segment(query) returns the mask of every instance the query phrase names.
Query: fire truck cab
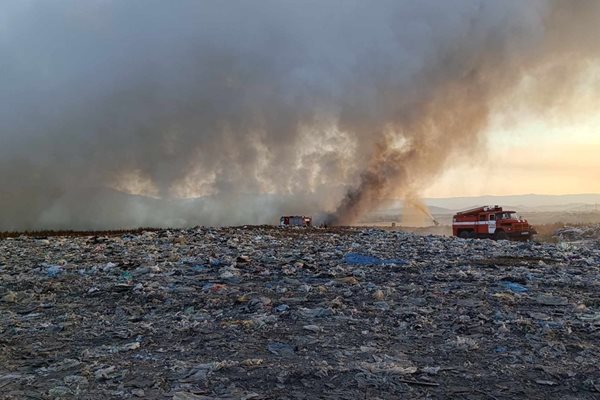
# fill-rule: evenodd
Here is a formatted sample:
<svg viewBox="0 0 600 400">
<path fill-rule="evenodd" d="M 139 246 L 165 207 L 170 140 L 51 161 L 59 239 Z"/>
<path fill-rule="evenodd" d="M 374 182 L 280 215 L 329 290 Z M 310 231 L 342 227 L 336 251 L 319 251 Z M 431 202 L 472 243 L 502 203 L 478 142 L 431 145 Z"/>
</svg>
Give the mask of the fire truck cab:
<svg viewBox="0 0 600 400">
<path fill-rule="evenodd" d="M 529 225 L 528 221 L 517 216 L 515 211 L 504 210 L 497 205 L 480 207 L 457 213 L 453 218 L 453 222 L 452 227 L 454 236 L 466 239 L 471 238 L 490 238 L 496 240 L 529 240 L 533 235 L 537 233 L 533 227 Z"/>
</svg>

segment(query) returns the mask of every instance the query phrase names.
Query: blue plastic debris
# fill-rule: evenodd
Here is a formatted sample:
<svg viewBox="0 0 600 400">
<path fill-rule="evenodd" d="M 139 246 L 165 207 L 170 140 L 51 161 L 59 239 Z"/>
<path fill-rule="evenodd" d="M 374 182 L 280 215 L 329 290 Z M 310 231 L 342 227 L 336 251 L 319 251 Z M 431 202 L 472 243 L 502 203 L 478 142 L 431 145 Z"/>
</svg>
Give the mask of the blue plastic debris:
<svg viewBox="0 0 600 400">
<path fill-rule="evenodd" d="M 62 272 L 62 268 L 60 266 L 56 265 L 48 265 L 47 268 L 47 275 L 52 278 L 56 277 L 56 276 Z"/>
<path fill-rule="evenodd" d="M 121 280 L 128 282 L 131 282 L 133 278 L 131 273 L 127 271 L 126 271 L 121 274 Z"/>
<path fill-rule="evenodd" d="M 502 284 L 504 288 L 509 290 L 515 293 L 524 293 L 528 291 L 528 288 L 518 283 L 507 281 L 503 281 Z"/>
<path fill-rule="evenodd" d="M 538 320 L 537 322 L 540 327 L 545 331 L 560 330 L 564 328 L 564 323 L 563 323 L 559 321 L 544 321 Z"/>
<path fill-rule="evenodd" d="M 344 263 L 352 265 L 403 265 L 407 263 L 405 260 L 397 259 L 381 259 L 376 257 L 355 253 L 347 253 L 344 257 Z"/>
<path fill-rule="evenodd" d="M 224 264 L 221 260 L 213 258 L 210 258 L 209 261 L 210 266 L 214 267 L 218 267 Z"/>
<path fill-rule="evenodd" d="M 278 356 L 290 356 L 294 355 L 295 351 L 294 347 L 286 343 L 274 342 L 268 344 L 267 349 L 270 352 Z"/>
<path fill-rule="evenodd" d="M 192 271 L 200 273 L 200 272 L 204 272 L 208 270 L 209 268 L 207 266 L 203 265 L 193 265 L 192 267 Z"/>
<path fill-rule="evenodd" d="M 282 304 L 275 307 L 275 310 L 278 312 L 284 312 L 289 310 L 289 306 L 286 304 Z"/>
<path fill-rule="evenodd" d="M 508 349 L 504 346 L 498 346 L 495 348 L 495 352 L 498 353 L 503 353 L 507 352 Z"/>
</svg>

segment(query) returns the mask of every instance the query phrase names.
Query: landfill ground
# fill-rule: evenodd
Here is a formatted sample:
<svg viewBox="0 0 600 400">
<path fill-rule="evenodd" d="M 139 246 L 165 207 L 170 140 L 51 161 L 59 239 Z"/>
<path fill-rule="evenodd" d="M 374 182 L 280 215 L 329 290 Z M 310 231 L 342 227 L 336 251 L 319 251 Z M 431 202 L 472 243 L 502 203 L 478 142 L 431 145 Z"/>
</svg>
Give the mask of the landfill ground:
<svg viewBox="0 0 600 400">
<path fill-rule="evenodd" d="M 90 236 L 17 237 L 0 240 L 0 399 L 114 399 L 133 398 L 190 400 L 239 399 L 600 399 L 600 245 L 598 239 L 568 232 L 555 244 L 460 239 L 363 228 L 313 229 L 285 229 L 273 227 L 243 227 L 153 231 Z"/>
</svg>

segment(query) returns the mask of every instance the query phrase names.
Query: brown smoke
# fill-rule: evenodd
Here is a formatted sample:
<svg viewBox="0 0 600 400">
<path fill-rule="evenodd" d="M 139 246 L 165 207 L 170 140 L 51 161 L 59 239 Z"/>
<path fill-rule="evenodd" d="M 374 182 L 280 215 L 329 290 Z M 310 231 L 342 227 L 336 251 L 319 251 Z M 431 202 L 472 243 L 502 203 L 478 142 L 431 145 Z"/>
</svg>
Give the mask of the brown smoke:
<svg viewBox="0 0 600 400">
<path fill-rule="evenodd" d="M 451 84 L 440 93 L 436 93 L 435 98 L 420 107 L 417 119 L 406 122 L 399 121 L 391 128 L 405 139 L 404 145 L 400 149 L 392 148 L 389 137 L 384 137 L 373 154 L 367 169 L 361 176 L 359 186 L 349 191 L 329 223 L 334 224 L 349 224 L 355 222 L 363 213 L 376 207 L 383 200 L 398 196 L 406 196 L 411 195 L 440 171 L 451 156 L 458 153 L 462 159 L 464 152 L 476 151 L 479 141 L 478 135 L 484 128 L 488 111 L 486 102 L 475 100 L 484 98 L 483 88 L 470 77 L 459 82 Z"/>
<path fill-rule="evenodd" d="M 524 78 L 539 71 L 546 71 L 546 75 L 540 75 L 528 93 L 530 97 L 525 105 L 539 112 L 550 112 L 574 96 L 576 80 L 591 62 L 598 62 L 598 43 L 590 38 L 597 37 L 600 12 L 600 3 L 593 1 L 570 2 L 558 0 L 547 2 L 548 10 L 542 15 L 543 29 L 540 41 L 532 48 L 514 50 L 510 41 L 518 39 L 510 34 L 504 37 L 493 34 L 483 39 L 478 53 L 464 53 L 460 46 L 447 49 L 443 62 L 431 69 L 425 69 L 421 78 L 424 82 L 439 81 L 429 93 L 422 93 L 422 100 L 412 104 L 408 113 L 402 108 L 388 119 L 384 130 L 373 136 L 378 137 L 377 147 L 370 159 L 367 169 L 361 174 L 358 186 L 349 190 L 337 209 L 325 219 L 327 224 L 352 224 L 364 213 L 377 207 L 382 201 L 397 196 L 404 197 L 409 204 L 421 188 L 442 172 L 445 166 L 470 158 L 477 159 L 480 146 L 485 139 L 482 135 L 494 110 L 511 95 Z M 397 149 L 390 145 L 390 137 L 395 140 L 402 139 L 404 145 Z M 397 102 L 403 104 L 409 101 L 400 93 Z"/>
</svg>

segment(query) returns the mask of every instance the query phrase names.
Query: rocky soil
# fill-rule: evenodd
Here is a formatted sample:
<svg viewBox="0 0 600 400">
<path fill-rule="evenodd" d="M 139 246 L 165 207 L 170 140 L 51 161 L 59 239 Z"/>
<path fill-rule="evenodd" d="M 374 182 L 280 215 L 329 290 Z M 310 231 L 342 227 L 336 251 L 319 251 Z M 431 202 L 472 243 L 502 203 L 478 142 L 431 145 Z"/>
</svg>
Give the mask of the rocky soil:
<svg viewBox="0 0 600 400">
<path fill-rule="evenodd" d="M 600 246 L 598 240 L 544 244 L 450 238 L 368 229 L 283 229 L 271 227 L 169 230 L 107 236 L 8 238 L 0 241 L 0 399 L 76 399 L 138 398 L 188 400 L 233 399 L 592 399 L 600 399 Z"/>
</svg>

